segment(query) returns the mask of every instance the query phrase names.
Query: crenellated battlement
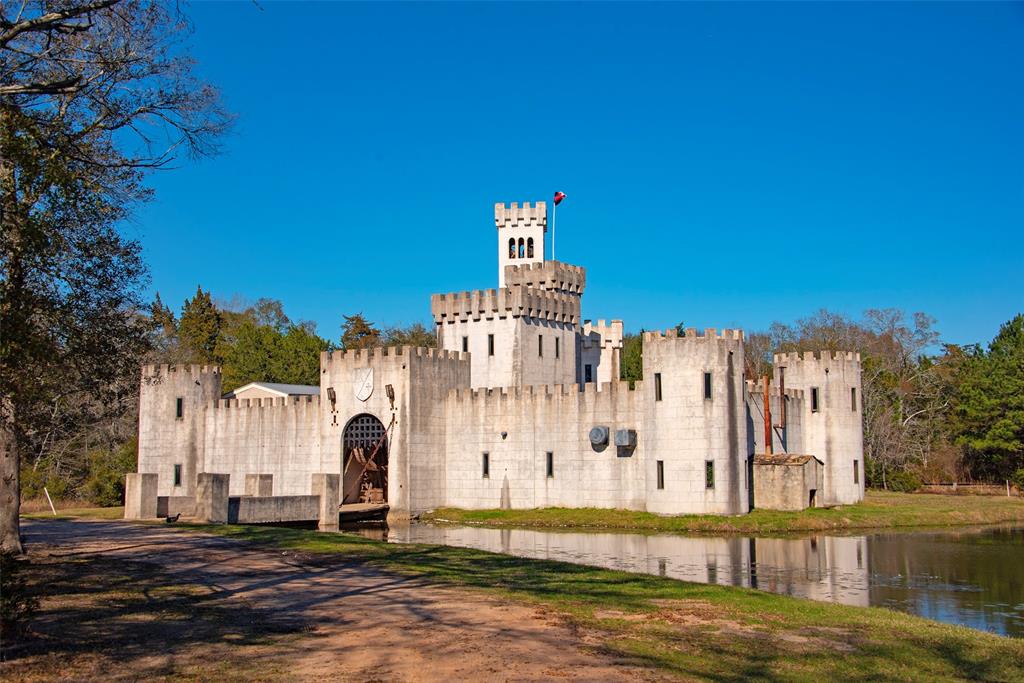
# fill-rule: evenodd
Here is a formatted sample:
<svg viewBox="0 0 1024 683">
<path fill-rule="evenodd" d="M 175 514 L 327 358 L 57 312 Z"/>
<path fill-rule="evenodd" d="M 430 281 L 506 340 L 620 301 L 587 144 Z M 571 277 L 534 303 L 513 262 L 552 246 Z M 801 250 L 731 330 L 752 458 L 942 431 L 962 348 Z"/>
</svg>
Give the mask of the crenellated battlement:
<svg viewBox="0 0 1024 683">
<path fill-rule="evenodd" d="M 763 397 L 764 390 L 762 381 L 746 379 L 744 381 L 746 393 L 751 397 L 758 398 Z M 802 400 L 804 397 L 804 392 L 802 389 L 788 388 L 785 389 L 785 396 L 790 399 Z M 769 384 L 769 396 L 777 398 L 780 394 L 780 387 L 776 384 Z"/>
<path fill-rule="evenodd" d="M 244 399 L 218 399 L 208 402 L 207 407 L 213 410 L 222 410 L 233 409 L 237 410 L 263 408 L 301 409 L 306 408 L 318 410 L 320 403 L 320 396 L 304 395 L 306 396 L 276 397 L 271 397 Z"/>
<path fill-rule="evenodd" d="M 595 383 L 577 384 L 531 385 L 519 387 L 508 387 L 488 389 L 454 388 L 448 391 L 447 400 L 455 405 L 459 411 L 464 411 L 474 405 L 494 408 L 503 405 L 507 409 L 518 403 L 523 410 L 541 401 L 574 401 L 584 408 L 591 409 L 614 406 L 618 408 L 629 407 L 633 401 L 640 402 L 644 397 L 641 387 L 630 388 L 628 382 L 622 381 L 600 383 L 600 387 Z"/>
<path fill-rule="evenodd" d="M 506 265 L 504 271 L 505 283 L 507 287 L 521 286 L 582 295 L 586 282 L 586 273 L 585 268 L 557 261 L 545 261 L 541 263 L 531 263 L 520 265 Z"/>
<path fill-rule="evenodd" d="M 861 360 L 859 352 L 819 350 L 821 351 L 807 351 L 799 352 L 779 353 L 773 354 L 773 361 L 775 365 L 789 365 L 808 362 L 819 363 L 823 362 L 827 364 L 831 362 L 845 363 L 846 362 L 853 362 L 860 363 Z"/>
<path fill-rule="evenodd" d="M 707 328 L 701 333 L 695 328 L 686 328 L 684 335 L 680 336 L 675 328 L 670 328 L 663 333 L 659 331 L 644 332 L 643 339 L 645 344 L 667 341 L 699 341 L 728 340 L 743 341 L 743 332 L 739 329 L 723 329 L 719 335 L 717 328 Z"/>
<path fill-rule="evenodd" d="M 583 349 L 604 348 L 622 348 L 624 335 L 623 320 L 612 320 L 610 325 L 603 319 L 599 319 L 596 324 L 589 320 L 585 320 L 581 329 L 581 344 Z"/>
<path fill-rule="evenodd" d="M 385 346 L 362 349 L 326 351 L 321 352 L 321 367 L 323 371 L 332 365 L 359 367 L 395 364 L 405 363 L 411 359 L 421 359 L 441 361 L 460 361 L 469 362 L 470 353 L 427 347 L 415 347 L 407 345 L 389 347 Z"/>
<path fill-rule="evenodd" d="M 431 295 L 431 309 L 435 324 L 500 317 L 529 317 L 576 324 L 580 311 L 579 297 L 554 291 L 515 287 L 499 289 L 479 290 Z"/>
<path fill-rule="evenodd" d="M 218 376 L 221 372 L 221 367 L 214 365 L 182 364 L 181 365 L 169 364 L 144 364 L 142 367 L 142 375 L 149 377 L 160 375 L 166 375 L 173 373 L 187 374 L 193 376 L 208 375 L 213 374 Z"/>
<path fill-rule="evenodd" d="M 496 226 L 498 229 L 532 224 L 542 226 L 546 232 L 547 222 L 546 202 L 538 201 L 532 205 L 528 202 L 519 203 L 513 202 L 507 206 L 502 202 L 496 203 L 494 209 Z"/>
</svg>

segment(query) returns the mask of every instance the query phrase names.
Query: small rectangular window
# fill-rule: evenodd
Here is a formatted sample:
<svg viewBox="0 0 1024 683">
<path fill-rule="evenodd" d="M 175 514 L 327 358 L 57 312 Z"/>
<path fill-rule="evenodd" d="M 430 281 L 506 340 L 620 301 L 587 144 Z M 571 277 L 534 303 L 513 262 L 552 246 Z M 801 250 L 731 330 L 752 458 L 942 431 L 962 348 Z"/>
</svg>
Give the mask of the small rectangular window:
<svg viewBox="0 0 1024 683">
<path fill-rule="evenodd" d="M 553 478 L 554 474 L 553 452 L 546 452 L 546 476 L 549 478 Z"/>
<path fill-rule="evenodd" d="M 705 483 L 707 489 L 715 489 L 715 480 L 714 461 L 708 459 L 705 463 Z"/>
<path fill-rule="evenodd" d="M 851 390 L 851 411 L 856 412 L 857 410 L 857 404 L 856 389 L 854 386 Z"/>
<path fill-rule="evenodd" d="M 708 372 L 704 372 L 703 377 L 703 394 L 705 400 L 712 400 L 712 373 Z"/>
<path fill-rule="evenodd" d="M 586 363 L 584 370 L 584 382 L 589 383 L 593 381 L 592 365 Z"/>
<path fill-rule="evenodd" d="M 539 335 L 538 338 L 538 357 L 543 357 L 543 336 Z"/>
<path fill-rule="evenodd" d="M 554 346 L 555 353 L 555 357 L 556 359 L 560 358 L 560 339 L 559 337 L 555 337 L 555 348 Z"/>
<path fill-rule="evenodd" d="M 482 478 L 489 478 L 489 452 L 482 452 Z"/>
<path fill-rule="evenodd" d="M 469 348 L 468 341 L 468 336 L 463 336 L 462 339 L 462 351 L 464 352 L 468 352 Z"/>
<path fill-rule="evenodd" d="M 181 486 L 182 478 L 182 464 L 175 464 L 173 471 L 173 486 L 177 487 Z"/>
<path fill-rule="evenodd" d="M 854 459 L 853 463 L 853 467 L 854 483 L 859 485 L 859 461 Z"/>
<path fill-rule="evenodd" d="M 812 412 L 818 412 L 819 408 L 819 393 L 817 387 L 811 387 L 811 408 Z"/>
<path fill-rule="evenodd" d="M 662 392 L 661 373 L 654 373 L 654 381 L 655 401 L 662 401 Z"/>
<path fill-rule="evenodd" d="M 664 489 L 664 462 L 660 460 L 656 461 L 657 471 L 657 489 Z"/>
<path fill-rule="evenodd" d="M 176 397 L 176 419 L 180 419 L 183 418 L 183 397 Z"/>
<path fill-rule="evenodd" d="M 488 356 L 494 356 L 495 353 L 494 336 L 493 334 L 488 334 Z"/>
</svg>

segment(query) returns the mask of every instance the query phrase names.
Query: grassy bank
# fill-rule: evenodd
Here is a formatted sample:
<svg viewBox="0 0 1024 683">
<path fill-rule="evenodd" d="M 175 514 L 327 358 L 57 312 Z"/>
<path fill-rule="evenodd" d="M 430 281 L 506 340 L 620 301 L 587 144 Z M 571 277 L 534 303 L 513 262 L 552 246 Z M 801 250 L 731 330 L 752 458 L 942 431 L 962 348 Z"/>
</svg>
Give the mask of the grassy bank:
<svg viewBox="0 0 1024 683">
<path fill-rule="evenodd" d="M 469 510 L 442 508 L 424 515 L 422 519 L 436 523 L 457 523 L 496 527 L 634 530 L 656 532 L 776 534 L 780 533 L 858 529 L 933 526 L 959 526 L 1024 521 L 1024 497 L 957 496 L 869 491 L 863 503 L 835 508 L 820 508 L 797 512 L 758 510 L 742 516 L 708 515 L 665 516 L 627 510 L 548 508 L 525 510 Z"/>
<path fill-rule="evenodd" d="M 390 545 L 344 534 L 324 534 L 302 530 L 216 525 L 179 525 L 174 530 L 207 532 L 240 541 L 240 553 L 249 545 L 307 554 L 316 562 L 356 562 L 445 585 L 461 587 L 536 605 L 573 623 L 588 646 L 685 679 L 731 680 L 935 680 L 1021 680 L 1024 676 L 1024 641 L 1000 637 L 878 608 L 857 608 L 809 601 L 738 588 L 688 583 L 651 576 L 618 572 L 556 562 L 537 561 L 467 549 L 420 545 Z"/>
</svg>

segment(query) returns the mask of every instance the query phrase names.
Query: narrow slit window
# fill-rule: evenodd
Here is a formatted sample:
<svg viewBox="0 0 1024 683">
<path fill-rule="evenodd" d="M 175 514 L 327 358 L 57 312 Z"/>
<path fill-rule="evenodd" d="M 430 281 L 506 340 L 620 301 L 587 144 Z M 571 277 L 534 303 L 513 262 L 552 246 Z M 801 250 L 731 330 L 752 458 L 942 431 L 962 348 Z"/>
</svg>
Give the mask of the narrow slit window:
<svg viewBox="0 0 1024 683">
<path fill-rule="evenodd" d="M 584 382 L 589 383 L 593 381 L 593 372 L 591 364 L 586 364 L 584 370 Z"/>
<path fill-rule="evenodd" d="M 555 347 L 554 345 L 555 357 L 556 359 L 560 358 L 560 339 L 559 337 L 555 337 Z"/>
<path fill-rule="evenodd" d="M 705 463 L 705 479 L 706 489 L 715 489 L 715 476 L 714 461 L 708 459 Z"/>
<path fill-rule="evenodd" d="M 525 246 L 523 238 L 519 238 L 518 243 L 518 258 L 525 258 Z"/>
<path fill-rule="evenodd" d="M 547 478 L 553 478 L 554 472 L 553 452 L 546 452 L 546 474 Z"/>
<path fill-rule="evenodd" d="M 527 258 L 534 258 L 534 241 L 532 237 L 527 239 Z"/>
<path fill-rule="evenodd" d="M 462 351 L 464 352 L 468 352 L 469 348 L 468 340 L 469 342 L 468 336 L 463 336 L 462 339 Z"/>
<path fill-rule="evenodd" d="M 664 489 L 664 461 L 660 460 L 656 461 L 657 469 L 657 489 L 661 490 Z"/>
<path fill-rule="evenodd" d="M 811 412 L 819 412 L 819 389 L 816 387 L 811 387 Z"/>
<path fill-rule="evenodd" d="M 859 485 L 859 460 L 853 460 L 853 467 L 854 483 Z"/>
<path fill-rule="evenodd" d="M 494 334 L 488 334 L 488 356 L 494 356 L 495 354 Z"/>
<path fill-rule="evenodd" d="M 661 373 L 654 373 L 654 381 L 655 401 L 662 401 L 662 388 Z"/>
<path fill-rule="evenodd" d="M 482 452 L 482 478 L 489 478 L 490 463 L 489 462 L 489 452 Z"/>
<path fill-rule="evenodd" d="M 539 335 L 538 338 L 538 357 L 543 357 L 543 336 Z"/>
<path fill-rule="evenodd" d="M 177 487 L 181 486 L 182 480 L 182 464 L 175 464 L 173 470 L 173 486 Z"/>
<path fill-rule="evenodd" d="M 176 419 L 180 419 L 183 418 L 183 397 L 176 397 L 175 408 Z"/>
<path fill-rule="evenodd" d="M 706 400 L 712 400 L 712 373 L 708 372 L 703 372 L 703 398 Z"/>
<path fill-rule="evenodd" d="M 851 391 L 851 411 L 856 413 L 857 409 L 857 403 L 856 388 L 852 386 Z"/>
<path fill-rule="evenodd" d="M 516 245 L 515 238 L 509 238 L 509 259 L 516 259 Z"/>
</svg>

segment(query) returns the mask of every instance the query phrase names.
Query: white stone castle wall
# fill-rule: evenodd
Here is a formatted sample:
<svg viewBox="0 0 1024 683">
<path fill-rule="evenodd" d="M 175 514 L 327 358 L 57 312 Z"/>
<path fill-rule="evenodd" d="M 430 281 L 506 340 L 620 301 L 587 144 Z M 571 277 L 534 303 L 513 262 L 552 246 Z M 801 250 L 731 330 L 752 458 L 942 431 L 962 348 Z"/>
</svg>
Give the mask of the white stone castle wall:
<svg viewBox="0 0 1024 683">
<path fill-rule="evenodd" d="M 449 437 L 446 444 L 447 505 L 475 509 L 495 508 L 504 505 L 518 509 L 551 506 L 644 509 L 644 478 L 643 455 L 638 449 L 627 457 L 618 457 L 614 442 L 615 429 L 639 429 L 640 396 L 618 382 L 599 393 L 592 384 L 582 393 L 576 385 L 527 387 L 520 389 L 450 392 L 446 407 Z M 588 435 L 591 427 L 601 425 L 611 428 L 611 444 L 599 451 L 592 448 Z M 490 453 L 490 477 L 483 477 L 482 452 Z M 546 452 L 553 453 L 554 477 L 546 476 Z"/>
<path fill-rule="evenodd" d="M 277 496 L 311 495 L 311 475 L 320 471 L 320 448 L 319 431 L 320 407 L 318 397 L 298 397 L 269 399 L 228 399 L 211 402 L 206 408 L 204 426 L 204 461 L 203 472 L 229 474 L 229 495 L 243 495 L 245 491 L 245 475 L 250 474 L 272 474 L 272 494 Z"/>
</svg>

